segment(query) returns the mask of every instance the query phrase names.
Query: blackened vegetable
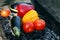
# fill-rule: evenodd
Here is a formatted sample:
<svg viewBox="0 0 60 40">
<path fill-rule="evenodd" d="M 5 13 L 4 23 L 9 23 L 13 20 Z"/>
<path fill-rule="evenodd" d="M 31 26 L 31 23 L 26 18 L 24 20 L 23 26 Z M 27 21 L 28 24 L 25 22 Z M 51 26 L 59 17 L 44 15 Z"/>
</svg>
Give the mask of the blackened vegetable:
<svg viewBox="0 0 60 40">
<path fill-rule="evenodd" d="M 18 16 L 14 16 L 11 21 L 13 27 L 15 27 L 15 26 L 19 28 L 20 30 L 20 17 Z"/>
<path fill-rule="evenodd" d="M 16 37 L 17 36 L 20 36 L 20 17 L 18 16 L 14 16 L 11 21 L 11 24 L 13 25 L 11 25 L 14 33 Z"/>
</svg>

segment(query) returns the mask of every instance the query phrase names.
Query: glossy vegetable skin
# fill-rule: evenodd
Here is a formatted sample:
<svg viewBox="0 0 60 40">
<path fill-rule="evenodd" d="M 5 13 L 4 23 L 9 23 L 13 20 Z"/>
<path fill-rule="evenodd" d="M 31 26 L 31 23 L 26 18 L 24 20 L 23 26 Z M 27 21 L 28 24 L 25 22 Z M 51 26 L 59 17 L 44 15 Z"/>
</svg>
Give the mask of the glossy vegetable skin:
<svg viewBox="0 0 60 40">
<path fill-rule="evenodd" d="M 20 17 L 18 16 L 14 16 L 11 21 L 13 27 L 15 27 L 15 26 L 20 29 Z"/>
<path fill-rule="evenodd" d="M 21 31 L 20 24 L 20 20 L 21 20 L 19 16 L 14 16 L 11 21 L 12 26 L 11 24 L 12 27 L 11 27 L 13 30 L 13 34 L 14 32 L 15 36 L 19 37 L 21 32 L 20 29 Z"/>
<path fill-rule="evenodd" d="M 22 22 L 25 23 L 29 21 L 33 23 L 35 20 L 39 19 L 38 14 L 35 10 L 31 10 L 25 14 L 22 19 Z"/>
<path fill-rule="evenodd" d="M 1 16 L 6 18 L 7 17 L 10 15 L 10 11 L 8 10 L 4 10 L 6 9 L 0 11 L 2 12 L 0 14 Z"/>
<path fill-rule="evenodd" d="M 27 22 L 23 24 L 23 29 L 25 33 L 30 33 L 34 31 L 34 27 L 33 23 L 29 22 Z"/>
<path fill-rule="evenodd" d="M 22 3 L 23 4 L 18 4 L 16 7 L 16 8 L 18 11 L 18 16 L 22 17 L 21 18 L 29 11 L 35 8 L 33 7 L 35 6 L 31 5 Z"/>
<path fill-rule="evenodd" d="M 39 19 L 39 20 L 34 21 L 34 25 L 35 29 L 41 31 L 39 30 L 44 30 L 44 29 L 46 25 L 45 21 L 43 19 Z"/>
</svg>

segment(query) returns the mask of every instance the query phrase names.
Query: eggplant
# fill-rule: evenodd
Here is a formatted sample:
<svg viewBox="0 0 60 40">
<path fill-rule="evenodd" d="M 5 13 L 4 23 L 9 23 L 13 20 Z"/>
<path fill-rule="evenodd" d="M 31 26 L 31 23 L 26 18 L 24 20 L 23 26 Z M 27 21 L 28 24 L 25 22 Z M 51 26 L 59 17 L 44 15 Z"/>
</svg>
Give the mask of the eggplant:
<svg viewBox="0 0 60 40">
<path fill-rule="evenodd" d="M 13 32 L 15 35 L 16 36 L 20 36 L 20 17 L 18 16 L 14 16 L 11 21 L 11 26 L 13 27 L 11 27 L 13 31 Z"/>
<path fill-rule="evenodd" d="M 19 30 L 20 28 L 20 17 L 18 16 L 14 16 L 11 21 L 13 27 L 15 27 L 16 26 Z"/>
</svg>

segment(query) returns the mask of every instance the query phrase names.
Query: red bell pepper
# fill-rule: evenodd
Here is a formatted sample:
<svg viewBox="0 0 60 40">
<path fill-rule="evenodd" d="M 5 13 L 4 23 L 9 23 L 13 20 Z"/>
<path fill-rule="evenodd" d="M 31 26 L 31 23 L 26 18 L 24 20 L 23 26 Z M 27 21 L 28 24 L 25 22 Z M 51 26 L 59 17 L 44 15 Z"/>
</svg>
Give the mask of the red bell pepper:
<svg viewBox="0 0 60 40">
<path fill-rule="evenodd" d="M 25 4 L 18 4 L 16 9 L 18 10 L 18 16 L 22 17 L 29 11 L 35 8 L 34 7 L 33 5 Z"/>
</svg>

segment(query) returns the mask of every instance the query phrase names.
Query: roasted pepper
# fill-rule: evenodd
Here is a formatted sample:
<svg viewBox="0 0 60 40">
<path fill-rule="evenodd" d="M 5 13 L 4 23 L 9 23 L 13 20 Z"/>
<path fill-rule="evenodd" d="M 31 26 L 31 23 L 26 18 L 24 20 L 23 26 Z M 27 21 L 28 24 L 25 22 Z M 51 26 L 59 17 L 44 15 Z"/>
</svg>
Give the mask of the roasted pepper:
<svg viewBox="0 0 60 40">
<path fill-rule="evenodd" d="M 28 21 L 33 22 L 38 19 L 39 19 L 38 14 L 35 10 L 31 10 L 25 14 L 22 19 L 22 21 L 23 23 L 28 22 Z"/>
<path fill-rule="evenodd" d="M 18 16 L 22 17 L 21 18 L 29 11 L 33 9 L 34 9 L 33 5 L 25 4 L 18 4 L 16 8 L 18 11 Z"/>
</svg>

